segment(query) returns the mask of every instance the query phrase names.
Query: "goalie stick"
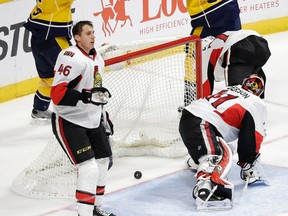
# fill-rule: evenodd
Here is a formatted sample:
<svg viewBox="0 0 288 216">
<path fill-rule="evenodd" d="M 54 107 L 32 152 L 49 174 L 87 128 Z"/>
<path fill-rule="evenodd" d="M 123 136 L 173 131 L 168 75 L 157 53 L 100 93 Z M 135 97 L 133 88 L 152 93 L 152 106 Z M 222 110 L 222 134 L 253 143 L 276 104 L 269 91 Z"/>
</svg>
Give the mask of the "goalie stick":
<svg viewBox="0 0 288 216">
<path fill-rule="evenodd" d="M 107 120 L 106 110 L 105 105 L 101 105 L 102 107 L 103 124 L 104 128 L 105 128 L 105 132 L 109 134 L 111 134 L 111 129 L 109 124 Z"/>
</svg>

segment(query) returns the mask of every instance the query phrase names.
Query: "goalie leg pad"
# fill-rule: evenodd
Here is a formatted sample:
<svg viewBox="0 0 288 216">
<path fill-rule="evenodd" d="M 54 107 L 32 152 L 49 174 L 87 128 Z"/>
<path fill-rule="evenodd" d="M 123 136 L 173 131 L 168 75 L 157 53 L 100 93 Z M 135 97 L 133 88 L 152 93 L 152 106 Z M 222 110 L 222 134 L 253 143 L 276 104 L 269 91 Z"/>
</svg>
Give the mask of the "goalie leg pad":
<svg viewBox="0 0 288 216">
<path fill-rule="evenodd" d="M 196 198 L 196 202 L 197 210 L 228 209 L 232 208 L 233 204 L 233 199 L 234 185 L 227 180 L 226 179 L 231 167 L 232 163 L 232 152 L 226 142 L 222 138 L 218 137 L 219 145 L 222 151 L 222 155 L 215 155 L 205 156 L 199 159 L 200 164 L 197 173 L 197 183 L 193 191 L 193 197 Z"/>
<path fill-rule="evenodd" d="M 220 137 L 218 137 L 220 148 L 221 146 L 222 151 L 222 155 L 221 159 L 218 164 L 213 171 L 211 175 L 211 180 L 216 184 L 221 185 L 224 187 L 232 188 L 234 187 L 232 183 L 231 183 L 225 179 L 227 177 L 232 165 L 232 152 L 230 148 L 226 142 Z"/>
</svg>

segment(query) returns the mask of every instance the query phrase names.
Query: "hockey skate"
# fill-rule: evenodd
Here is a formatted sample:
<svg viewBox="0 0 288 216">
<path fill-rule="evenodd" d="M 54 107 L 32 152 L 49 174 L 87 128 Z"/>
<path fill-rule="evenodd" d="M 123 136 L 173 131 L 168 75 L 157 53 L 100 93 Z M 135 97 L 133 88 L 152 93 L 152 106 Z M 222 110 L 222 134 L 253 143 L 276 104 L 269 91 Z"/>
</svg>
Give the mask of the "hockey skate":
<svg viewBox="0 0 288 216">
<path fill-rule="evenodd" d="M 270 186 L 271 184 L 268 178 L 263 169 L 261 162 L 261 157 L 260 153 L 258 153 L 255 158 L 254 162 L 252 164 L 250 163 L 244 163 L 242 166 L 238 163 L 241 167 L 240 175 L 241 179 L 245 181 L 246 182 L 245 187 L 246 187 L 249 185 L 256 183 L 263 183 L 266 185 Z"/>
<path fill-rule="evenodd" d="M 93 216 L 117 216 L 112 213 L 110 213 L 106 211 L 102 210 L 98 207 L 95 206 L 93 212 Z"/>
<path fill-rule="evenodd" d="M 30 124 L 35 125 L 40 125 L 49 123 L 51 120 L 51 118 L 52 112 L 49 110 L 44 111 L 36 110 L 34 107 L 31 114 L 32 120 L 31 118 Z"/>
</svg>

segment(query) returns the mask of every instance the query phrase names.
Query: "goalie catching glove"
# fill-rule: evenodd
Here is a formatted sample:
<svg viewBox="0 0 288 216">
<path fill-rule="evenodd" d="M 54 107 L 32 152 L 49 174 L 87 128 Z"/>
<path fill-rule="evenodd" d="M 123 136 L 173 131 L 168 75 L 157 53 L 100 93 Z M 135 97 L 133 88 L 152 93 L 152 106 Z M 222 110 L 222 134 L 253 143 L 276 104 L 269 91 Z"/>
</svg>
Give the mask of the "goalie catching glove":
<svg viewBox="0 0 288 216">
<path fill-rule="evenodd" d="M 95 105 L 103 105 L 107 104 L 109 99 L 111 96 L 110 92 L 106 88 L 102 87 L 94 87 L 96 88 L 88 89 L 82 89 L 82 94 L 81 92 L 80 97 L 79 99 L 83 101 L 81 102 L 88 104 L 86 103 L 91 103 Z"/>
</svg>

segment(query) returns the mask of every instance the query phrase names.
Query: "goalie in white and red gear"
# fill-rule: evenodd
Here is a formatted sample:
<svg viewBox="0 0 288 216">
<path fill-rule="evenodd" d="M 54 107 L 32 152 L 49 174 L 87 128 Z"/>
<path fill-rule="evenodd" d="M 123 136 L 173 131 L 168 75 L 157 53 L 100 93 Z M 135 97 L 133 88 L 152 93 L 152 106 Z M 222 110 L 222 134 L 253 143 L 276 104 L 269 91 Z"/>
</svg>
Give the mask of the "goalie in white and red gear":
<svg viewBox="0 0 288 216">
<path fill-rule="evenodd" d="M 266 135 L 265 125 L 267 113 L 266 106 L 259 96 L 260 96 L 264 89 L 264 83 L 263 79 L 254 75 L 245 80 L 244 85 L 230 86 L 215 94 L 194 101 L 182 111 L 179 127 L 179 131 L 183 141 L 188 150 L 189 154 L 195 163 L 199 165 L 197 172 L 197 190 L 193 194 L 196 199 L 196 204 L 198 209 L 209 208 L 223 208 L 232 207 L 233 197 L 233 185 L 225 179 L 230 169 L 231 151 L 226 143 L 238 140 L 237 146 L 238 162 L 242 169 L 246 163 L 252 166 L 260 153 L 260 147 Z M 210 184 L 209 192 L 200 193 L 199 184 L 206 187 Z M 257 82 L 257 91 L 255 85 L 247 84 Z M 220 202 L 210 204 L 217 199 Z M 198 199 L 202 199 L 201 203 Z M 230 204 L 227 200 L 230 200 Z M 219 173 L 219 175 L 214 174 Z"/>
</svg>

